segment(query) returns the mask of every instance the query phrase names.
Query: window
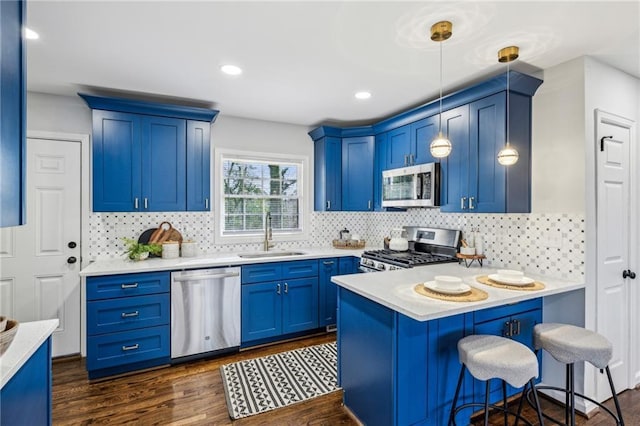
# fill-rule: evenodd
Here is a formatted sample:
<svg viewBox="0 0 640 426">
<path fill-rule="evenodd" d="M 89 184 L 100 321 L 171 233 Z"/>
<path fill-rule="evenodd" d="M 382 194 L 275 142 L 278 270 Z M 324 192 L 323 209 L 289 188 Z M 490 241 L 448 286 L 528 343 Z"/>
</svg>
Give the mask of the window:
<svg viewBox="0 0 640 426">
<path fill-rule="evenodd" d="M 218 209 L 219 237 L 232 236 L 238 237 L 251 236 L 254 241 L 255 236 L 264 234 L 266 212 L 271 214 L 271 224 L 274 236 L 301 234 L 303 230 L 303 172 L 305 161 L 299 158 L 281 158 L 273 157 L 268 154 L 263 155 L 243 153 L 222 152 L 217 156 L 218 164 L 218 178 L 216 183 L 219 189 L 219 205 Z"/>
</svg>

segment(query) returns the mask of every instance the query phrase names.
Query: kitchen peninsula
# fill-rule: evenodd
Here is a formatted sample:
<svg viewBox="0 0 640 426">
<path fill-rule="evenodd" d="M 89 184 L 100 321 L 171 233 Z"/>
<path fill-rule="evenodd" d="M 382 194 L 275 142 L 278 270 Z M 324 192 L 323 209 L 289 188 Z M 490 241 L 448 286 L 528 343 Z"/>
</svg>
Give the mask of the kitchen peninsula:
<svg viewBox="0 0 640 426">
<path fill-rule="evenodd" d="M 584 288 L 584 283 L 567 281 L 541 276 L 530 276 L 545 284 L 545 289 L 533 291 L 500 289 L 477 283 L 474 277 L 496 272 L 490 268 L 468 269 L 460 265 L 443 264 L 388 272 L 333 277 L 332 281 L 338 285 L 338 336 L 339 358 L 338 372 L 340 385 L 344 390 L 344 405 L 366 425 L 446 424 L 460 366 L 457 354 L 457 341 L 469 334 L 491 334 L 506 335 L 531 347 L 533 326 L 542 321 L 542 298 Z M 436 275 L 450 275 L 462 277 L 465 282 L 488 293 L 487 299 L 477 302 L 453 302 L 433 299 L 414 292 L 415 285 L 433 280 Z M 482 394 L 480 384 L 467 375 L 463 388 L 462 400 L 467 403 L 474 393 Z M 500 396 L 500 387 L 497 381 L 492 388 L 492 400 Z M 458 416 L 459 424 L 467 424 L 461 419 L 471 413 L 463 411 Z M 513 395 L 517 390 L 509 388 L 508 392 Z"/>
</svg>

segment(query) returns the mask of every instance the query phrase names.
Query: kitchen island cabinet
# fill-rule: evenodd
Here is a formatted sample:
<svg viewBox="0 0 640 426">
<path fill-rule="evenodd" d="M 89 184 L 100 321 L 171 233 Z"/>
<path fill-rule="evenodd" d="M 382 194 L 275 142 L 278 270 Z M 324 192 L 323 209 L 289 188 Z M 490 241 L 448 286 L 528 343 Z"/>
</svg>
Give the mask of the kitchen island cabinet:
<svg viewBox="0 0 640 426">
<path fill-rule="evenodd" d="M 456 344 L 462 337 L 476 333 L 503 334 L 532 347 L 532 326 L 542 321 L 542 297 L 584 288 L 584 284 L 560 281 L 549 278 L 537 278 L 546 284 L 545 290 L 535 291 L 503 290 L 474 283 L 490 296 L 484 301 L 464 303 L 445 302 L 427 298 L 414 292 L 413 287 L 441 274 L 462 276 L 468 282 L 474 279 L 462 265 L 434 265 L 427 268 L 416 268 L 400 271 L 334 277 L 334 281 L 338 286 L 338 370 L 340 385 L 344 390 L 344 404 L 364 423 L 370 425 L 403 425 L 407 424 L 446 425 L 460 368 Z M 483 389 L 468 375 L 463 385 L 461 403 L 468 402 L 475 392 L 475 399 L 482 398 Z M 459 424 L 467 424 L 470 411 L 462 411 L 457 418 Z M 502 396 L 498 393 L 491 396 L 494 400 Z M 516 393 L 515 389 L 509 388 L 507 392 Z M 493 271 L 482 269 L 483 274 Z"/>
</svg>

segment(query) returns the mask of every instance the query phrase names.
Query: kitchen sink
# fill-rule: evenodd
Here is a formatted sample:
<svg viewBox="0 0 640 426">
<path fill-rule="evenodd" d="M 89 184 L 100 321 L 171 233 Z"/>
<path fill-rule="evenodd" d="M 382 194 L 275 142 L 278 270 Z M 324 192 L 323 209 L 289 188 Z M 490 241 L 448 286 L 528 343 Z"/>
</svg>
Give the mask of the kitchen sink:
<svg viewBox="0 0 640 426">
<path fill-rule="evenodd" d="M 240 253 L 237 255 L 241 258 L 260 258 L 279 257 L 296 256 L 305 255 L 305 252 L 291 251 L 272 251 L 274 252 L 266 251 L 268 252 L 262 251 L 257 251 L 259 252 L 254 252 Z"/>
</svg>

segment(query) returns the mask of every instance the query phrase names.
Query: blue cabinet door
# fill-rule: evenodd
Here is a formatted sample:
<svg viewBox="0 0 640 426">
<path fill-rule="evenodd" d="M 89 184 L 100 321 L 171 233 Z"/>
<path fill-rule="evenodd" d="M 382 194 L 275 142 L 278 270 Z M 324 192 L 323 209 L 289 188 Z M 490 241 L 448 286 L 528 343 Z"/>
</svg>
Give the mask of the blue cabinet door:
<svg viewBox="0 0 640 426">
<path fill-rule="evenodd" d="M 430 145 L 432 140 L 437 136 L 439 128 L 439 115 L 435 115 L 418 121 L 411 124 L 411 151 L 413 155 L 413 164 L 422 164 L 437 161 L 430 153 Z"/>
<path fill-rule="evenodd" d="M 282 294 L 284 290 L 282 284 L 278 282 L 265 282 L 267 283 L 245 284 L 242 285 L 242 298 L 241 327 L 242 343 L 260 339 L 272 337 L 281 334 L 282 330 Z"/>
<path fill-rule="evenodd" d="M 373 136 L 343 138 L 342 145 L 342 211 L 373 211 L 373 188 L 374 152 L 374 140 Z"/>
<path fill-rule="evenodd" d="M 24 224 L 26 219 L 25 208 L 26 197 L 25 190 L 26 160 L 26 60 L 25 45 L 23 35 L 23 24 L 26 20 L 26 2 L 20 1 L 0 1 L 0 38 L 2 45 L 0 51 L 0 148 L 1 156 L 0 179 L 0 227 L 16 226 Z"/>
<path fill-rule="evenodd" d="M 210 147 L 210 134 L 211 124 L 208 122 L 189 120 L 186 123 L 187 127 L 186 144 L 186 153 L 187 157 L 186 161 L 187 177 L 186 185 L 187 191 L 187 198 L 186 202 L 188 211 L 210 211 L 210 162 L 211 158 Z"/>
<path fill-rule="evenodd" d="M 411 129 L 410 125 L 405 125 L 392 130 L 387 133 L 388 146 L 387 159 L 385 170 L 407 166 L 411 164 L 411 160 L 410 156 L 411 152 Z"/>
<path fill-rule="evenodd" d="M 141 181 L 142 177 L 141 162 L 142 154 L 140 140 L 141 117 L 136 114 L 97 110 L 93 111 L 93 210 L 97 212 L 117 212 L 140 211 L 142 206 L 142 192 Z"/>
<path fill-rule="evenodd" d="M 499 164 L 497 160 L 497 154 L 504 146 L 506 138 L 505 133 L 505 93 L 499 93 L 470 104 L 470 143 L 469 180 L 468 197 L 474 197 L 473 207 L 476 212 L 506 212 L 506 167 Z"/>
<path fill-rule="evenodd" d="M 186 211 L 186 123 L 183 119 L 149 116 L 142 116 L 141 136 L 142 146 L 142 211 Z"/>
<path fill-rule="evenodd" d="M 318 328 L 318 277 L 312 277 L 284 281 L 283 286 L 282 317 L 282 333 L 285 334 Z"/>
<path fill-rule="evenodd" d="M 319 272 L 319 326 L 322 327 L 329 325 L 336 324 L 337 294 L 337 286 L 331 281 L 331 277 L 339 274 L 339 263 L 337 258 L 327 258 L 319 261 L 320 265 Z"/>
<path fill-rule="evenodd" d="M 468 185 L 468 166 L 470 157 L 469 150 L 469 105 L 462 106 L 442 113 L 442 119 L 443 133 L 451 140 L 452 148 L 450 155 L 441 161 L 442 170 L 441 185 L 441 212 L 458 212 L 467 211 L 468 203 L 467 189 Z"/>
<path fill-rule="evenodd" d="M 314 211 L 340 211 L 342 199 L 342 178 L 341 174 L 342 154 L 342 143 L 340 138 L 327 136 L 316 141 L 314 147 Z"/>
</svg>

